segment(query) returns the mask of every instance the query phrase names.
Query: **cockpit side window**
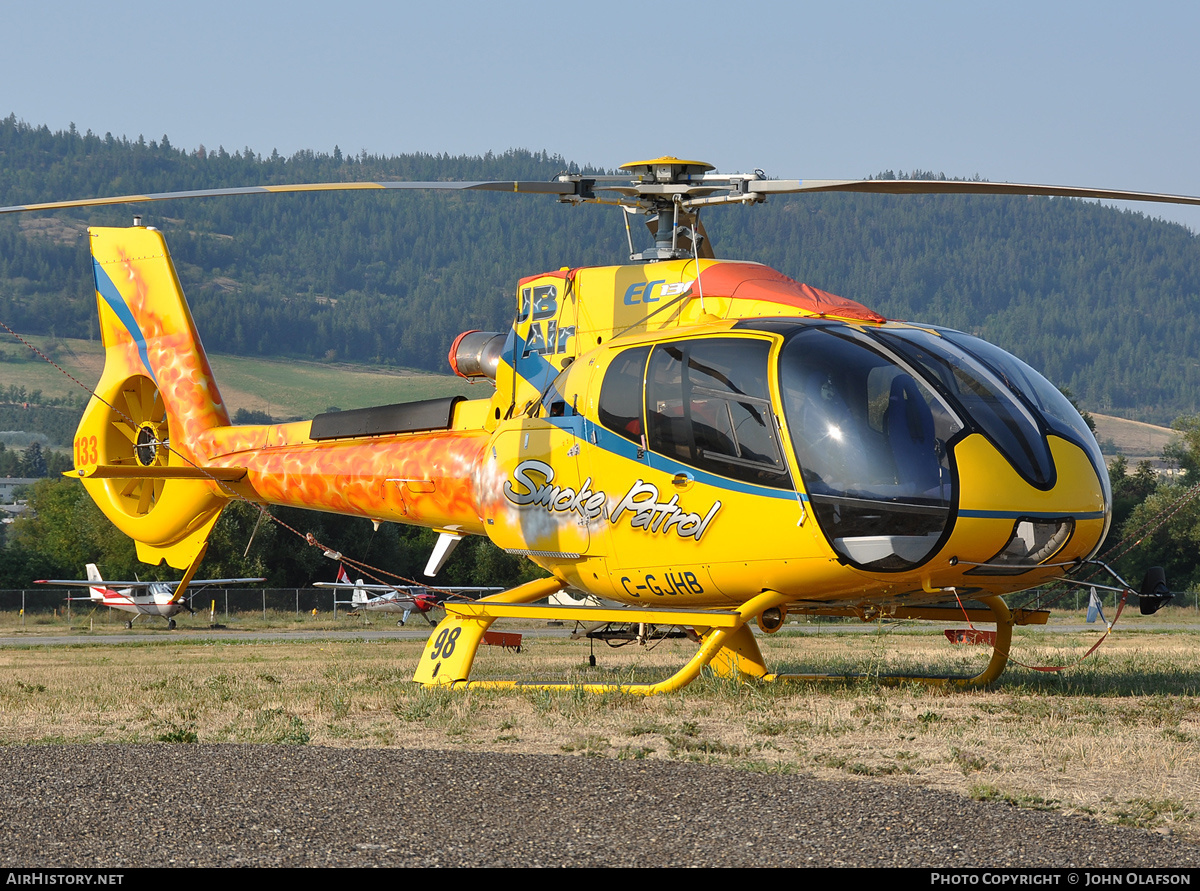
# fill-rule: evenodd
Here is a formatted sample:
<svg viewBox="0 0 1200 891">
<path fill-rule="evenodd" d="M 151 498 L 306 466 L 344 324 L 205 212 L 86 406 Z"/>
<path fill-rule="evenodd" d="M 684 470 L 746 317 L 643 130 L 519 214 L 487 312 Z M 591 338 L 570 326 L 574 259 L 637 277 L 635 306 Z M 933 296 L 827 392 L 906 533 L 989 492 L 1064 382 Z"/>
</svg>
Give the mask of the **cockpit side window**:
<svg viewBox="0 0 1200 891">
<path fill-rule="evenodd" d="M 605 373 L 601 389 L 598 407 L 599 422 L 606 428 L 629 440 L 640 444 L 644 441 L 642 421 L 642 397 L 646 363 L 650 350 L 649 346 L 626 350 L 614 358 Z"/>
<path fill-rule="evenodd" d="M 650 358 L 646 389 L 647 431 L 650 449 L 712 473 L 744 481 L 779 488 L 791 487 L 790 475 L 783 459 L 767 382 L 770 342 L 746 338 L 713 338 L 665 344 L 655 348 Z"/>
</svg>

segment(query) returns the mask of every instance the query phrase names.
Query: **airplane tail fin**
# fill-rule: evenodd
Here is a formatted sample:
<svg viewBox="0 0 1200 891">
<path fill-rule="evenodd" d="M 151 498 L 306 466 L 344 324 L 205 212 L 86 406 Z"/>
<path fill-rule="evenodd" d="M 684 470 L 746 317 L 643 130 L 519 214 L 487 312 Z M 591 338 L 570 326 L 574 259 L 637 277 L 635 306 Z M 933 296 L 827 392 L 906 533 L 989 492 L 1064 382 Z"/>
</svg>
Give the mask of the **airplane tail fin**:
<svg viewBox="0 0 1200 891">
<path fill-rule="evenodd" d="M 364 588 L 364 579 L 358 579 L 352 594 L 352 604 L 363 604 L 368 602 L 369 598 Z"/>
<path fill-rule="evenodd" d="M 87 577 L 89 581 L 99 583 L 103 582 L 102 576 L 95 563 L 91 563 L 86 564 Z M 97 586 L 93 586 L 89 588 L 89 596 L 94 599 L 103 599 L 103 589 Z"/>
<path fill-rule="evenodd" d="M 157 565 L 165 559 L 172 567 L 187 569 L 202 553 L 212 528 L 230 494 L 203 471 L 209 430 L 229 425 L 229 417 L 218 390 L 164 240 L 157 230 L 137 226 L 130 228 L 89 228 L 100 326 L 106 355 L 103 374 L 85 411 L 75 438 L 75 475 L 81 477 L 90 496 L 121 531 L 136 541 L 139 560 Z"/>
</svg>

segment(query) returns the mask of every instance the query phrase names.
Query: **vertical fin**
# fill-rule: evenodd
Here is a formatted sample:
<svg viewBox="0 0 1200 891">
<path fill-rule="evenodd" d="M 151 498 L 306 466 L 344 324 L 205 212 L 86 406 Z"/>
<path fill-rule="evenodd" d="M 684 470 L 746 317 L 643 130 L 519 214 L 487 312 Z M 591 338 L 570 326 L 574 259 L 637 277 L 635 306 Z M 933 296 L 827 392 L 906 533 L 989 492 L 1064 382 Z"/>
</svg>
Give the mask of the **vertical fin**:
<svg viewBox="0 0 1200 891">
<path fill-rule="evenodd" d="M 80 474 L 98 465 L 128 468 L 203 466 L 208 455 L 209 430 L 229 425 L 229 418 L 196 330 L 162 234 L 152 228 L 89 228 L 100 328 L 105 350 L 105 368 L 75 436 L 75 457 Z M 212 527 L 230 495 L 212 480 L 135 477 L 120 479 L 84 479 L 86 490 L 113 523 L 136 542 L 139 560 L 187 569 L 201 555 Z"/>
<path fill-rule="evenodd" d="M 86 564 L 87 577 L 90 582 L 103 582 L 102 576 L 95 563 L 91 563 Z M 91 586 L 89 589 L 89 596 L 93 599 L 98 599 L 103 600 L 104 596 L 104 588 L 97 586 Z"/>
</svg>

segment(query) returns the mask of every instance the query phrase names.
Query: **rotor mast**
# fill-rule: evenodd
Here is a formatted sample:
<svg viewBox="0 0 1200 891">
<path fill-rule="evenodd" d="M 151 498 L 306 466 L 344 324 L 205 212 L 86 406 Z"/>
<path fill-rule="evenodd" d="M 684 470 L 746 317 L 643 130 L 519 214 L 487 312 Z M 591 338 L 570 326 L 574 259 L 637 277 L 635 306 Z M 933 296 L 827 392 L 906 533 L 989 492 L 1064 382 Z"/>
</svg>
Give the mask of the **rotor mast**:
<svg viewBox="0 0 1200 891">
<path fill-rule="evenodd" d="M 697 181 L 703 182 L 704 175 L 716 168 L 705 162 L 682 160 L 669 156 L 647 161 L 632 162 L 620 166 L 620 170 L 627 171 L 637 185 L 641 211 L 647 215 L 646 223 L 655 239 L 654 247 L 640 252 L 631 252 L 631 260 L 649 262 L 689 258 L 700 254 L 701 249 L 711 258 L 712 252 L 703 233 L 699 228 L 699 213 L 683 205 L 684 199 L 694 195 Z"/>
</svg>

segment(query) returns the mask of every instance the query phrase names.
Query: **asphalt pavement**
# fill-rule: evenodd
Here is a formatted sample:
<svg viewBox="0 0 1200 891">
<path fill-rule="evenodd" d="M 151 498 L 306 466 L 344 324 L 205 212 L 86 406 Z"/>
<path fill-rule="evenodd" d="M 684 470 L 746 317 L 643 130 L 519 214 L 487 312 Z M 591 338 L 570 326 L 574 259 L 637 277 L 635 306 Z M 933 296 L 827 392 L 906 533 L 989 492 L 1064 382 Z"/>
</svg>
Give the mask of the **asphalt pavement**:
<svg viewBox="0 0 1200 891">
<path fill-rule="evenodd" d="M 827 782 L 800 775 L 766 775 L 686 763 L 420 750 L 177 744 L 7 747 L 0 748 L 0 861 L 6 868 L 184 866 L 543 866 L 712 867 L 716 866 L 1117 867 L 1199 867 L 1200 848 L 1176 838 L 918 788 L 862 781 Z"/>
</svg>

